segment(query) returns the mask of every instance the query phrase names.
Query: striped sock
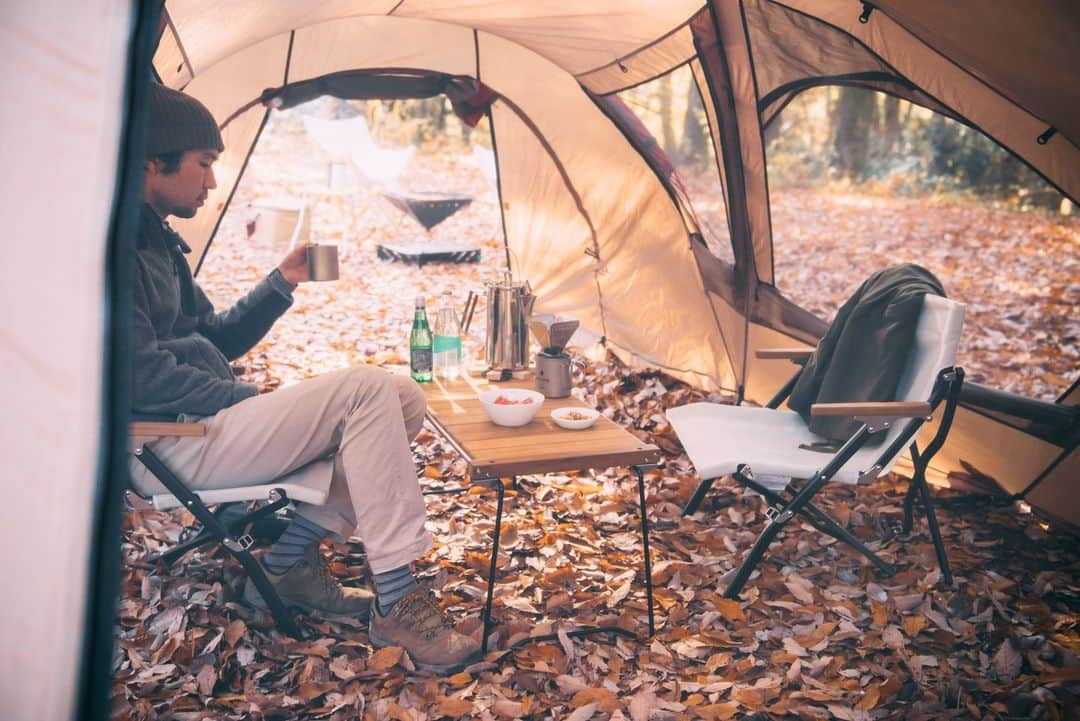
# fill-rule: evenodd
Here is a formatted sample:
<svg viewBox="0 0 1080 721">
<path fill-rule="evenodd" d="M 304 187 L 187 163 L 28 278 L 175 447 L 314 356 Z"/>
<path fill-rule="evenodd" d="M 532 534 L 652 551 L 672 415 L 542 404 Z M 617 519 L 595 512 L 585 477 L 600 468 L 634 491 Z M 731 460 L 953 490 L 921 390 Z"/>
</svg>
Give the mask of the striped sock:
<svg viewBox="0 0 1080 721">
<path fill-rule="evenodd" d="M 393 605 L 410 591 L 418 585 L 409 566 L 405 565 L 382 573 L 378 573 L 373 576 L 379 613 L 383 616 L 390 611 Z"/>
<path fill-rule="evenodd" d="M 302 558 L 306 550 L 313 544 L 317 544 L 330 534 L 327 530 L 298 514 L 294 514 L 292 521 L 262 559 L 264 566 L 275 575 L 280 575 L 286 572 Z"/>
</svg>

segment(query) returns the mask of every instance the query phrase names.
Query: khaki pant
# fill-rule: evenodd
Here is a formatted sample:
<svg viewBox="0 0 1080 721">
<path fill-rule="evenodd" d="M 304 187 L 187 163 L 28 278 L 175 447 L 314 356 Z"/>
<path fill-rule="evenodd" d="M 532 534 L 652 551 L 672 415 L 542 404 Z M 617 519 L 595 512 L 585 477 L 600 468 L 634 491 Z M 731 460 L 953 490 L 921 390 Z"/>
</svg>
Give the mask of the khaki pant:
<svg viewBox="0 0 1080 721">
<path fill-rule="evenodd" d="M 208 426 L 205 437 L 161 438 L 150 446 L 192 491 L 265 484 L 288 475 L 319 471 L 332 455 L 332 469 L 329 494 L 325 506 L 297 503 L 297 512 L 343 540 L 354 534 L 363 539 L 369 565 L 375 574 L 403 566 L 419 558 L 433 546 L 425 527 L 426 512 L 409 445 L 422 426 L 426 405 L 423 393 L 411 379 L 366 365 L 329 373 L 274 392 L 253 397 L 200 420 Z M 168 492 L 140 463 L 132 459 L 132 474 L 136 488 L 145 493 Z"/>
</svg>

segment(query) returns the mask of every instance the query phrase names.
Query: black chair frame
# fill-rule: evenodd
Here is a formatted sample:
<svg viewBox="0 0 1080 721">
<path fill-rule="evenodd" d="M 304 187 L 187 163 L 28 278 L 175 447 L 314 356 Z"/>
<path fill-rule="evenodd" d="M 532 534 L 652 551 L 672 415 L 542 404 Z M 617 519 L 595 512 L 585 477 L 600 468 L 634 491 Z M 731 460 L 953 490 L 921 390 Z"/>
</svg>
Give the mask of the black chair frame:
<svg viewBox="0 0 1080 721">
<path fill-rule="evenodd" d="M 278 488 L 272 490 L 266 503 L 226 526 L 219 518 L 220 506 L 215 513 L 171 471 L 147 445 L 143 444 L 135 450 L 134 455 L 201 524 L 202 529 L 197 535 L 159 555 L 156 559 L 167 567 L 191 550 L 210 543 L 218 543 L 240 562 L 265 602 L 278 627 L 292 638 L 302 638 L 302 633 L 258 561 L 250 552 L 255 540 L 251 535 L 240 533 L 248 524 L 264 520 L 289 504 L 290 500 L 284 489 Z"/>
</svg>

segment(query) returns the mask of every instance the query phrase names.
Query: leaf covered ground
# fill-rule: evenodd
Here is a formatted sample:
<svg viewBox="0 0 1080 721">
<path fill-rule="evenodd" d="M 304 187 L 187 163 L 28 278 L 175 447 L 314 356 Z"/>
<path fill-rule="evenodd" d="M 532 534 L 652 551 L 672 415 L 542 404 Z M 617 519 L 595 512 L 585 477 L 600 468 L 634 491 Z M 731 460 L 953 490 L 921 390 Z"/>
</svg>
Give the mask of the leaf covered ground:
<svg viewBox="0 0 1080 721">
<path fill-rule="evenodd" d="M 597 719 L 1054 719 L 1077 718 L 1080 687 L 1080 561 L 1075 536 L 1016 509 L 1003 499 L 934 492 L 957 583 L 942 585 L 924 521 L 906 538 L 896 532 L 907 479 L 891 475 L 867 487 L 826 489 L 821 505 L 901 571 L 879 579 L 862 557 L 799 522 L 789 525 L 738 602 L 721 598 L 724 581 L 756 537 L 764 519 L 761 501 L 719 481 L 698 515 L 679 516 L 698 479 L 664 417 L 665 409 L 707 396 L 656 372 L 630 372 L 614 359 L 583 360 L 575 383 L 588 403 L 664 451 L 664 466 L 646 476 L 658 631 L 647 638 L 635 480 L 626 468 L 521 478 L 507 493 L 492 651 L 483 661 L 448 679 L 419 673 L 401 649 L 372 649 L 363 622 L 328 622 L 300 616 L 307 638 L 295 641 L 275 631 L 268 616 L 241 603 L 242 569 L 221 553 L 192 553 L 169 571 L 154 567 L 152 556 L 196 525 L 189 514 L 134 510 L 125 514 L 123 586 L 117 612 L 113 694 L 115 719 Z M 1078 342 L 1068 312 L 1033 314 L 1062 326 L 1031 328 L 1026 315 L 1033 303 L 1075 303 L 1077 224 L 1050 216 L 855 196 L 827 196 L 804 189 L 774 200 L 774 213 L 790 219 L 791 238 L 808 238 L 843 207 L 869 205 L 876 221 L 855 210 L 832 232 L 835 244 L 813 248 L 839 263 L 870 263 L 848 249 L 878 227 L 875 243 L 885 254 L 901 234 L 959 240 L 933 253 L 949 270 L 944 284 L 977 308 L 968 321 L 967 354 L 993 356 L 977 372 L 990 383 L 1045 397 L 1061 385 L 1044 377 L 1075 374 Z M 319 198 L 312 219 L 316 239 L 344 243 L 340 282 L 300 286 L 295 306 L 242 362 L 244 376 L 268 390 L 352 363 L 402 364 L 413 296 L 451 289 L 459 299 L 498 274 L 504 262 L 493 195 L 478 171 L 463 159 L 419 154 L 406 184 L 437 176 L 442 189 L 475 191 L 478 200 L 434 230 L 435 237 L 466 239 L 484 253 L 481 265 L 416 267 L 374 260 L 373 243 L 422 233 L 375 196 L 364 195 L 350 216 L 340 195 Z M 312 187 L 325 169 L 324 158 L 297 153 L 288 134 L 270 133 L 238 195 L 199 279 L 213 299 L 224 307 L 272 267 L 286 249 L 246 238 L 247 203 Z M 477 633 L 494 512 L 492 495 L 428 496 L 429 522 L 437 548 L 416 566 L 464 632 Z M 418 478 L 432 488 L 462 481 L 463 463 L 439 437 L 425 430 L 414 447 Z M 808 306 L 828 315 L 859 282 L 793 263 L 777 271 L 804 279 Z M 613 622 L 637 633 L 638 640 L 568 637 L 507 652 L 506 644 L 537 630 L 566 631 L 576 623 Z M 336 575 L 355 585 L 366 579 L 361 542 L 324 546 Z M 980 280 L 969 257 L 990 253 L 1023 265 L 1009 288 Z M 1053 336 L 1042 345 L 1014 337 Z M 1001 372 L 1009 362 L 1033 372 Z"/>
</svg>

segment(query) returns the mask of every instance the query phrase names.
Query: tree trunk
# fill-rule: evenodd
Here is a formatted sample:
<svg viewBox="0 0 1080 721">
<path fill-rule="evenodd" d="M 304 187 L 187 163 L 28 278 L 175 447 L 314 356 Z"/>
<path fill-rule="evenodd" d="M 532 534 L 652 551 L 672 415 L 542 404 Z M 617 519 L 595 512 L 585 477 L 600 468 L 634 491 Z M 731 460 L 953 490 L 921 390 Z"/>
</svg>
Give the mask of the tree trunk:
<svg viewBox="0 0 1080 721">
<path fill-rule="evenodd" d="M 901 128 L 899 112 L 900 106 L 900 100 L 894 96 L 887 95 L 883 96 L 882 116 L 882 133 L 879 157 L 888 158 L 899 145 Z"/>
<path fill-rule="evenodd" d="M 865 178 L 869 170 L 871 129 L 876 125 L 876 100 L 874 92 L 859 88 L 842 87 L 836 109 L 833 125 L 833 166 L 842 177 L 858 180 Z"/>
<path fill-rule="evenodd" d="M 682 160 L 700 164 L 709 161 L 707 157 L 708 145 L 706 134 L 706 128 L 705 111 L 695 82 L 691 80 L 689 87 L 686 113 L 684 117 L 682 139 L 679 150 Z"/>
<path fill-rule="evenodd" d="M 672 115 L 672 91 L 671 74 L 666 74 L 658 79 L 658 95 L 661 126 L 661 142 L 664 152 L 668 154 L 673 162 L 678 162 L 677 151 L 674 135 L 674 125 Z"/>
</svg>

